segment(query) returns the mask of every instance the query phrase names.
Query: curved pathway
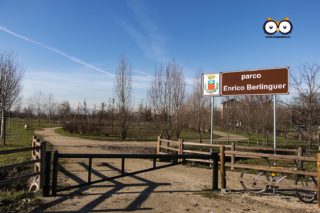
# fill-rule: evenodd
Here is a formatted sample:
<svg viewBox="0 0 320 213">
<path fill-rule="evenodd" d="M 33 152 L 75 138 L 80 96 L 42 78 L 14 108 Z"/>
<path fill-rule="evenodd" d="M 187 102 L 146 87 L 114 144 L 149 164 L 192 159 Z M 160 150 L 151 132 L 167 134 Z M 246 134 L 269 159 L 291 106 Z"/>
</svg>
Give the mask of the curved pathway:
<svg viewBox="0 0 320 213">
<path fill-rule="evenodd" d="M 209 189 L 211 186 L 211 170 L 202 168 L 183 166 L 180 165 L 133 176 L 93 185 L 89 187 L 83 187 L 74 191 L 66 192 L 62 192 L 56 197 L 44 199 L 45 203 L 37 211 L 44 212 L 121 212 L 127 211 L 146 212 L 317 212 L 316 205 L 307 205 L 299 202 L 297 198 L 277 195 L 257 196 L 241 192 L 229 192 L 225 194 L 219 193 L 213 194 L 211 198 L 203 196 L 203 189 Z M 132 142 L 98 141 L 65 136 L 55 133 L 54 128 L 48 128 L 41 131 L 37 131 L 36 134 L 41 135 L 44 139 L 52 144 L 54 149 L 66 153 L 107 153 L 136 152 L 138 147 L 147 148 L 148 152 L 155 146 L 155 142 Z M 86 182 L 87 178 L 87 159 L 81 159 L 71 160 L 62 159 L 59 175 L 59 185 L 71 185 Z M 93 173 L 92 180 L 114 175 L 119 174 L 120 161 L 111 159 L 106 160 L 100 159 L 93 159 Z M 126 171 L 135 171 L 152 167 L 152 161 L 131 159 L 126 161 Z M 235 190 L 239 189 L 239 183 L 228 181 L 228 187 Z M 227 172 L 229 176 L 237 177 L 240 175 L 236 172 Z"/>
</svg>

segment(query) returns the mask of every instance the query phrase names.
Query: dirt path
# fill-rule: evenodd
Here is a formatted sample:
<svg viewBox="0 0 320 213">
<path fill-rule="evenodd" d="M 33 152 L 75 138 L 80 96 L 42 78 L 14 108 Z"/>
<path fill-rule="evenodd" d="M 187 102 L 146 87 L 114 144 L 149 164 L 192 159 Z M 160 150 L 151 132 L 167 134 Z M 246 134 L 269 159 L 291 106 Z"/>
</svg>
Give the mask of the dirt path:
<svg viewBox="0 0 320 213">
<path fill-rule="evenodd" d="M 60 192 L 57 197 L 45 199 L 45 203 L 37 212 L 122 212 L 126 211 L 147 212 L 317 212 L 316 205 L 309 205 L 299 202 L 297 198 L 292 196 L 269 195 L 253 195 L 239 191 L 237 192 L 217 193 L 211 198 L 205 197 L 203 190 L 211 187 L 211 170 L 207 169 L 187 166 L 176 166 L 129 177 L 121 178 L 113 181 L 101 183 L 67 192 L 65 191 Z M 119 142 L 97 141 L 63 136 L 56 133 L 52 127 L 36 133 L 43 136 L 45 140 L 50 142 L 59 152 L 68 153 L 152 153 L 156 144 L 152 142 Z M 87 160 L 68 160 L 63 159 L 61 162 L 62 166 L 59 173 L 59 186 L 73 185 L 77 183 L 82 183 L 87 181 Z M 93 181 L 102 177 L 112 176 L 119 173 L 120 163 L 118 160 L 101 160 L 93 159 Z M 126 171 L 135 171 L 152 167 L 152 162 L 148 160 L 137 160 L 131 159 L 126 162 Z M 235 190 L 240 189 L 238 182 L 228 181 L 228 188 Z M 229 176 L 240 176 L 235 172 L 227 172 Z"/>
<path fill-rule="evenodd" d="M 240 135 L 229 133 L 229 134 L 225 132 L 214 130 L 214 132 L 213 133 L 217 135 L 221 136 L 221 138 L 215 140 L 218 141 L 226 141 L 230 140 L 231 141 L 242 141 L 247 140 L 249 139 L 245 137 Z"/>
</svg>

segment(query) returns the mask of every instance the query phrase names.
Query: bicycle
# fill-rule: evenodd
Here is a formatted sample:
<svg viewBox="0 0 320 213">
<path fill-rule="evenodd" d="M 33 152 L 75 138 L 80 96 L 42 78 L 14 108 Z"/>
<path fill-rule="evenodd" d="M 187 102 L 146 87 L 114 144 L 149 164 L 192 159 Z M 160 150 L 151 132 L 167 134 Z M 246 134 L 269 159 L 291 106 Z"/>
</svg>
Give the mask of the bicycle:
<svg viewBox="0 0 320 213">
<path fill-rule="evenodd" d="M 279 188 L 278 184 L 282 182 L 288 178 L 288 174 L 284 174 L 275 172 L 271 172 L 271 179 L 268 171 L 257 171 L 257 173 L 253 179 L 253 181 L 248 182 L 240 180 L 242 187 L 247 191 L 258 194 L 266 192 L 271 188 L 274 194 Z M 315 190 L 317 186 L 317 183 L 314 177 L 307 176 L 303 175 L 295 175 L 294 179 L 295 189 L 295 193 L 299 200 L 305 203 L 313 203 L 317 198 L 317 192 L 313 190 Z M 249 173 L 247 169 L 246 169 L 241 172 L 240 179 L 248 179 Z M 283 169 L 284 167 L 273 165 L 271 166 L 268 159 L 264 158 L 267 164 L 270 168 Z M 295 160 L 295 165 L 294 170 L 298 170 L 300 168 Z M 276 184 L 270 184 L 270 179 L 271 181 Z"/>
</svg>

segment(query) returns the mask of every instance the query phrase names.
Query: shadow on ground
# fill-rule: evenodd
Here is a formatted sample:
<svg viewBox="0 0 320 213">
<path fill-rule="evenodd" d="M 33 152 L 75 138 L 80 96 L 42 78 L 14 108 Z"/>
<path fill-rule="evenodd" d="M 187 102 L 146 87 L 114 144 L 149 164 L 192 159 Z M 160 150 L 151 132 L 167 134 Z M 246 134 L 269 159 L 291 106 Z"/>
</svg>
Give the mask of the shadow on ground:
<svg viewBox="0 0 320 213">
<path fill-rule="evenodd" d="M 198 191 L 189 191 L 185 190 L 179 191 L 173 190 L 159 191 L 155 191 L 156 187 L 171 185 L 170 183 L 159 183 L 151 181 L 136 175 L 129 176 L 130 177 L 143 183 L 128 184 L 122 183 L 116 180 L 112 180 L 104 182 L 106 184 L 96 185 L 90 185 L 81 187 L 71 192 L 58 193 L 57 199 L 47 203 L 43 204 L 34 210 L 33 212 L 53 212 L 59 213 L 61 212 L 72 213 L 81 212 L 79 213 L 92 212 L 114 212 L 137 211 L 152 210 L 152 208 L 141 208 L 142 205 L 148 198 L 152 193 L 175 193 L 200 192 Z M 110 209 L 112 208 L 104 209 L 94 209 L 99 205 L 115 194 L 139 194 L 124 208 Z M 60 204 L 64 202 L 77 196 L 81 198 L 81 196 L 87 196 L 90 195 L 97 195 L 98 197 L 75 210 L 71 210 L 65 209 L 62 211 L 50 211 L 50 208 Z M 79 184 L 83 184 L 87 183 L 83 179 L 72 173 L 66 169 L 61 165 L 59 165 L 59 171 L 72 180 Z M 141 191 L 119 192 L 127 187 L 133 187 L 138 186 L 146 187 Z M 85 192 L 93 188 L 108 188 L 109 190 L 103 193 L 95 193 Z M 121 173 L 121 170 L 108 163 L 101 163 L 100 166 L 103 166 L 108 169 L 116 171 Z M 108 178 L 104 174 L 92 168 L 92 174 L 100 178 Z M 89 166 L 82 162 L 78 164 L 83 167 L 88 171 Z"/>
</svg>

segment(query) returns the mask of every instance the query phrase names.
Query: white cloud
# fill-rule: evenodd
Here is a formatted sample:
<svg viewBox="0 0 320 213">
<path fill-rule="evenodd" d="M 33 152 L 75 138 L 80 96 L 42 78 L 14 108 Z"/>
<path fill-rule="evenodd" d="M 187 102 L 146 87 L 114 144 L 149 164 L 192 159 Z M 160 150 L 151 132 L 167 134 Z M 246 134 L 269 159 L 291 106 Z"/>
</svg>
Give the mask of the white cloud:
<svg viewBox="0 0 320 213">
<path fill-rule="evenodd" d="M 36 41 L 23 35 L 19 34 L 8 29 L 2 26 L 0 26 L 0 31 L 2 31 L 11 35 L 15 37 L 34 44 L 44 48 L 52 52 L 60 55 L 76 63 L 95 71 L 98 72 L 106 74 L 115 75 L 112 73 L 97 67 L 94 65 L 84 61 L 83 60 L 71 55 L 64 52 L 55 48 L 49 46 L 38 41 Z"/>
<path fill-rule="evenodd" d="M 164 62 L 169 60 L 165 46 L 165 40 L 163 36 L 155 23 L 152 18 L 148 15 L 145 7 L 141 1 L 127 1 L 129 9 L 133 12 L 135 18 L 139 25 L 136 27 L 119 18 L 116 19 L 124 30 L 131 36 L 132 40 L 136 43 L 139 48 L 143 50 L 145 56 L 150 59 L 161 62 Z"/>
</svg>

